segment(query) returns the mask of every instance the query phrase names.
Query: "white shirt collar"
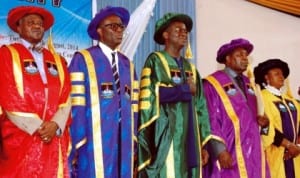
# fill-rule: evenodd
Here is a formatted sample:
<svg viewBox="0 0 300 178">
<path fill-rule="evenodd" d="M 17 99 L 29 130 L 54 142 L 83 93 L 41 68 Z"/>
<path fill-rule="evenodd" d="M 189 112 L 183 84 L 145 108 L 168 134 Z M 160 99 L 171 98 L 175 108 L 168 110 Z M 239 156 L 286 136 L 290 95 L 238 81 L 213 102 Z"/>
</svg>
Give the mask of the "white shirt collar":
<svg viewBox="0 0 300 178">
<path fill-rule="evenodd" d="M 117 49 L 113 50 L 110 48 L 105 44 L 99 41 L 99 46 L 102 50 L 105 55 L 109 60 L 110 64 L 112 64 L 112 54 L 113 52 L 117 54 L 117 50 L 115 50 Z M 118 62 L 118 58 L 117 56 L 119 55 L 115 55 L 115 59 L 117 63 Z M 118 66 L 117 67 L 118 69 Z"/>
<path fill-rule="evenodd" d="M 270 85 L 267 85 L 265 86 L 266 90 L 267 90 L 271 93 L 277 96 L 281 96 L 283 93 L 283 88 L 278 89 Z"/>
<path fill-rule="evenodd" d="M 112 65 L 112 53 L 118 54 L 117 53 L 117 49 L 113 50 L 105 44 L 99 41 L 99 46 L 102 50 L 104 54 L 108 59 L 111 65 Z M 115 55 L 115 59 L 116 63 L 117 64 L 118 64 L 118 55 Z M 119 71 L 119 66 L 117 65 L 117 70 Z"/>
<path fill-rule="evenodd" d="M 21 45 L 22 43 L 28 50 L 32 45 L 32 44 L 24 39 L 21 38 L 20 41 Z M 40 43 L 36 44 L 36 46 L 38 46 L 42 45 L 41 41 Z"/>
<path fill-rule="evenodd" d="M 23 39 L 22 40 L 21 38 L 20 43 L 23 44 L 28 50 L 31 45 L 32 47 L 31 43 L 30 43 L 27 41 Z"/>
</svg>

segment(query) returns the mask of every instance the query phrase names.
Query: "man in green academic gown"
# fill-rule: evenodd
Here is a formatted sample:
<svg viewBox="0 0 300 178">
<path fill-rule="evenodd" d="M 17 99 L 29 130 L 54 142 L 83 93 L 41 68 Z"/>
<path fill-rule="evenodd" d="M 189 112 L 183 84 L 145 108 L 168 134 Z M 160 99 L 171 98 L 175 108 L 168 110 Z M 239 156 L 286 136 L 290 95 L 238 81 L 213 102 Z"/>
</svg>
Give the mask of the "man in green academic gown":
<svg viewBox="0 0 300 178">
<path fill-rule="evenodd" d="M 151 53 L 147 59 L 143 68 L 142 72 L 140 88 L 139 126 L 138 143 L 139 141 L 138 152 L 138 164 L 139 177 L 164 177 L 183 178 L 198 177 L 201 173 L 201 167 L 208 159 L 208 154 L 206 150 L 202 149 L 209 139 L 210 133 L 210 128 L 205 97 L 204 99 L 200 76 L 195 66 L 181 55 L 182 50 L 188 41 L 188 33 L 191 31 L 193 23 L 190 17 L 184 14 L 167 13 L 156 23 L 155 30 L 154 39 L 158 44 L 165 45 L 164 50 Z"/>
</svg>

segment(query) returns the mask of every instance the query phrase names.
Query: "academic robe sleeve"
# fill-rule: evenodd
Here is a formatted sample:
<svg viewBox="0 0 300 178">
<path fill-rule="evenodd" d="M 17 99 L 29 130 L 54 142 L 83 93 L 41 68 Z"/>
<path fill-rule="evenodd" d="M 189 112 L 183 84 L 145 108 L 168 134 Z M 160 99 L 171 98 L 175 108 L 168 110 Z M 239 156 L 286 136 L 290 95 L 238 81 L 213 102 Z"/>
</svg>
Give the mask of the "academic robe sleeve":
<svg viewBox="0 0 300 178">
<path fill-rule="evenodd" d="M 204 94 L 201 76 L 200 75 L 198 71 L 196 71 L 196 75 L 197 93 L 195 97 L 194 98 L 196 104 L 195 105 L 196 112 L 198 120 L 200 127 L 199 126 L 200 131 L 200 135 L 202 146 L 202 147 L 207 143 L 210 138 L 211 134 L 211 130 L 208 111 L 207 105 L 206 98 Z"/>
<path fill-rule="evenodd" d="M 188 84 L 184 84 L 180 85 L 177 85 L 173 87 L 159 87 L 160 101 L 160 103 L 176 102 L 181 101 L 189 101 L 193 98 L 192 97 Z"/>
<path fill-rule="evenodd" d="M 70 64 L 69 69 L 71 77 L 72 90 L 71 95 L 71 99 L 72 107 L 71 111 L 72 117 L 72 123 L 70 129 L 70 130 L 72 137 L 72 148 L 71 153 L 69 157 L 69 160 L 71 164 L 75 164 L 76 162 L 76 153 L 78 149 L 86 143 L 85 120 L 86 110 L 85 103 L 86 105 L 86 95 L 84 91 L 86 91 L 88 86 L 85 81 L 89 79 L 85 78 L 88 76 L 85 62 L 83 56 L 79 53 L 75 53 L 75 54 Z"/>
</svg>

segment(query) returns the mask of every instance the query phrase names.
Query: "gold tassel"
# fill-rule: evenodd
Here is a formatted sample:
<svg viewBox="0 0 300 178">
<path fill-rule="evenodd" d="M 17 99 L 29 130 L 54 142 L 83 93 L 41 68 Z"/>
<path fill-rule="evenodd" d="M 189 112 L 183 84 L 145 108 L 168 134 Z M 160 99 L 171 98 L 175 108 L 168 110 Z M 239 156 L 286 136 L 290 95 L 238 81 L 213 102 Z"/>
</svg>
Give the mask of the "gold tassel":
<svg viewBox="0 0 300 178">
<path fill-rule="evenodd" d="M 59 53 L 56 52 L 53 44 L 52 35 L 52 29 L 50 29 L 49 37 L 48 38 L 47 43 L 48 49 L 54 56 L 55 62 L 57 66 L 57 70 L 59 75 L 60 83 L 61 81 L 61 86 L 63 86 L 64 81 L 65 77 L 64 71 L 61 61 Z M 60 88 L 60 92 L 62 91 L 62 87 Z"/>
<path fill-rule="evenodd" d="M 286 93 L 289 97 L 293 98 L 293 96 L 290 86 L 289 78 L 286 78 L 285 83 L 286 89 Z"/>
<path fill-rule="evenodd" d="M 250 81 L 250 85 L 253 86 L 251 87 L 255 89 L 255 80 L 251 65 L 250 64 L 249 62 L 246 72 L 246 76 L 247 75 Z"/>
<path fill-rule="evenodd" d="M 247 71 L 246 72 L 248 77 L 250 81 L 250 84 L 251 86 L 254 91 L 255 95 L 257 99 L 257 113 L 258 115 L 263 116 L 264 114 L 264 104 L 263 97 L 262 97 L 260 85 L 255 83 L 255 78 L 250 62 L 247 68 Z"/>
<path fill-rule="evenodd" d="M 52 38 L 52 29 L 50 29 L 49 37 L 48 38 L 47 42 L 48 50 L 53 54 L 57 54 L 55 50 Z"/>
<path fill-rule="evenodd" d="M 188 36 L 188 42 L 185 53 L 185 58 L 188 59 L 192 59 L 193 57 L 193 56 L 190 43 L 189 34 Z"/>
</svg>

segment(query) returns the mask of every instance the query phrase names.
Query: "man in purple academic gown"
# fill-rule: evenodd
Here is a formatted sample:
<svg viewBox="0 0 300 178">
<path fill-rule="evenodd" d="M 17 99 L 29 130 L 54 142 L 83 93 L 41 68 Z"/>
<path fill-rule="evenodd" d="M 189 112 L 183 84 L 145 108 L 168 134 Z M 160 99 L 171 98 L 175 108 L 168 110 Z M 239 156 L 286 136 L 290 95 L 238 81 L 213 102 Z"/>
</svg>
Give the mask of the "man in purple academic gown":
<svg viewBox="0 0 300 178">
<path fill-rule="evenodd" d="M 89 24 L 88 31 L 89 36 L 95 40 L 99 40 L 98 44 L 87 49 L 76 53 L 73 58 L 69 67 L 71 73 L 72 89 L 72 116 L 73 120 L 71 125 L 72 149 L 70 160 L 72 164 L 72 173 L 74 177 L 100 178 L 101 177 L 128 178 L 133 177 L 134 155 L 136 148 L 135 140 L 137 115 L 138 85 L 136 73 L 130 60 L 116 49 L 121 42 L 124 30 L 129 21 L 130 15 L 126 9 L 121 7 L 106 7 L 99 11 Z"/>
<path fill-rule="evenodd" d="M 253 46 L 248 40 L 239 38 L 221 46 L 217 55 L 217 62 L 225 65 L 225 69 L 217 71 L 205 78 L 204 83 L 204 92 L 207 99 L 207 104 L 210 118 L 211 128 L 211 133 L 214 139 L 209 143 L 210 158 L 209 162 L 204 168 L 204 177 L 211 178 L 260 178 L 269 177 L 268 167 L 267 167 L 260 137 L 259 123 L 264 127 L 268 127 L 268 119 L 263 116 L 257 116 L 257 102 L 254 90 L 250 84 L 249 79 L 242 73 L 247 70 L 248 62 L 247 56 L 253 51 Z"/>
</svg>

